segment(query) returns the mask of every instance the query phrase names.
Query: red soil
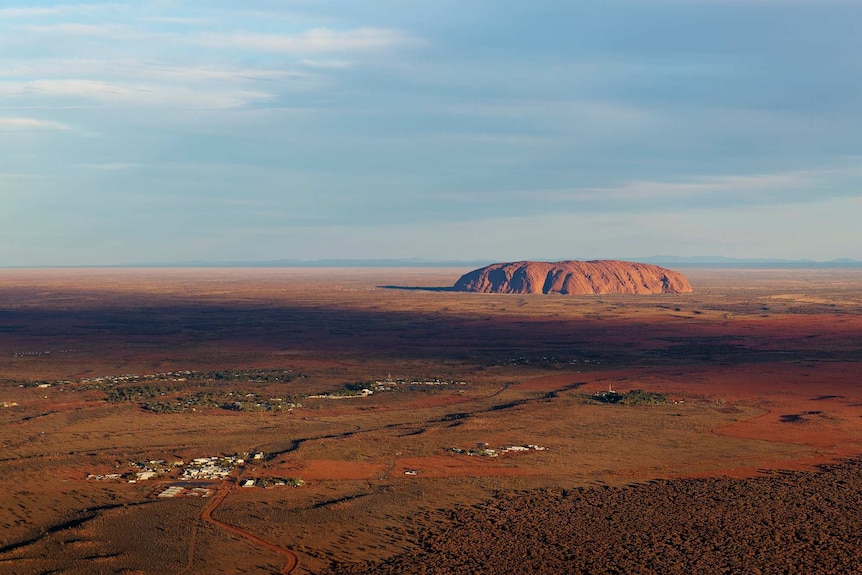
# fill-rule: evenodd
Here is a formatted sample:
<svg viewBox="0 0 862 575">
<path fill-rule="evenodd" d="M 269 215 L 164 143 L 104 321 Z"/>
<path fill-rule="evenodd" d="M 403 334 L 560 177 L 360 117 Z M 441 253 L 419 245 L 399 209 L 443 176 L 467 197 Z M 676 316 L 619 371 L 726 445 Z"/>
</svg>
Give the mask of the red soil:
<svg viewBox="0 0 862 575">
<path fill-rule="evenodd" d="M 537 469 L 505 467 L 506 456 L 491 458 L 454 454 L 437 456 L 399 458 L 393 471 L 393 475 L 403 475 L 405 471 L 412 470 L 417 471 L 417 477 L 431 477 L 435 478 L 456 477 L 526 476 L 541 474 Z"/>
<path fill-rule="evenodd" d="M 267 472 L 278 475 L 300 474 L 304 480 L 365 480 L 377 478 L 385 471 L 386 466 L 381 464 L 345 461 L 341 460 L 321 460 L 304 460 L 299 464 L 291 463 L 270 467 Z"/>
<path fill-rule="evenodd" d="M 210 503 L 201 514 L 201 519 L 207 522 L 248 540 L 257 545 L 265 548 L 283 557 L 285 562 L 282 568 L 279 572 L 282 575 L 286 575 L 292 572 L 299 564 L 299 558 L 297 554 L 290 550 L 279 547 L 269 542 L 254 534 L 218 520 L 212 517 L 212 515 L 222 503 L 227 496 L 234 484 L 230 481 L 224 481 Z M 193 558 L 193 546 L 189 556 Z"/>
<path fill-rule="evenodd" d="M 677 400 L 714 403 L 716 409 L 733 409 L 732 404 L 758 407 L 766 411 L 762 415 L 713 429 L 712 433 L 732 437 L 798 445 L 809 447 L 809 455 L 794 461 L 765 459 L 755 466 L 725 468 L 711 475 L 746 477 L 757 475 L 757 468 L 810 469 L 821 464 L 862 453 L 862 389 L 858 375 L 862 370 L 858 363 L 819 363 L 777 364 L 715 367 L 688 369 L 683 374 L 679 368 L 650 368 L 639 370 L 612 370 L 547 376 L 526 380 L 519 387 L 525 390 L 548 392 L 579 382 L 583 384 L 578 390 L 587 393 L 604 391 L 611 387 L 617 391 L 641 389 L 664 393 Z"/>
</svg>

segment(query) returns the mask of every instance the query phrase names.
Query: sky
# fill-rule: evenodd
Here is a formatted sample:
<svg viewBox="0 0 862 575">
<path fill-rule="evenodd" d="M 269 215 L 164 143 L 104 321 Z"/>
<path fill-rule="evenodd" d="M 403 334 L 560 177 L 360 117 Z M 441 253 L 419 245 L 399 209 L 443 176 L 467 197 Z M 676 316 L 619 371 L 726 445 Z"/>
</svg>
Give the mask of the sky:
<svg viewBox="0 0 862 575">
<path fill-rule="evenodd" d="M 0 266 L 100 265 L 238 261 L 409 258 L 479 260 L 634 258 L 658 255 L 829 260 L 844 257 L 862 259 L 862 3 L 855 0 L 356 0 L 151 0 L 81 1 L 3 0 L 0 13 Z"/>
</svg>

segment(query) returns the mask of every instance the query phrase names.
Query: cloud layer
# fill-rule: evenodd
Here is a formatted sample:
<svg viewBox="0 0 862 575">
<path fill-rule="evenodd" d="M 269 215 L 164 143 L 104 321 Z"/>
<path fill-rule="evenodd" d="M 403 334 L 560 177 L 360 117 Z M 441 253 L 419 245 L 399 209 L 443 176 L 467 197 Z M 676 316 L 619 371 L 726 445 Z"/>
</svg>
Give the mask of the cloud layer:
<svg viewBox="0 0 862 575">
<path fill-rule="evenodd" d="M 345 257 L 508 258 L 521 257 L 625 257 L 661 253 L 814 258 L 861 257 L 855 222 L 862 216 L 861 35 L 862 6 L 853 2 L 693 0 L 620 0 L 608 3 L 524 2 L 292 2 L 196 0 L 40 3 L 11 0 L 0 9 L 0 193 L 1 265 L 136 263 L 158 261 Z"/>
</svg>

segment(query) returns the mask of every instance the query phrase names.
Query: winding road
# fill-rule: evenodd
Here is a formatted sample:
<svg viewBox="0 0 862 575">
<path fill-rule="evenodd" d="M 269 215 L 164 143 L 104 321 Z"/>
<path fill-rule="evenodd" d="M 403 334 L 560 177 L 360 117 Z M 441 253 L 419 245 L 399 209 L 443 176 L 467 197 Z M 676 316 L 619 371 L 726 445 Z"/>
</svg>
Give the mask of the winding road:
<svg viewBox="0 0 862 575">
<path fill-rule="evenodd" d="M 230 478 L 222 482 L 210 503 L 204 510 L 201 515 L 202 520 L 240 536 L 260 546 L 270 550 L 284 558 L 285 562 L 279 573 L 283 575 L 290 574 L 299 564 L 299 558 L 297 554 L 290 550 L 278 546 L 265 540 L 254 534 L 223 522 L 212 517 L 213 512 L 220 506 L 238 480 L 239 474 L 234 478 Z"/>
</svg>

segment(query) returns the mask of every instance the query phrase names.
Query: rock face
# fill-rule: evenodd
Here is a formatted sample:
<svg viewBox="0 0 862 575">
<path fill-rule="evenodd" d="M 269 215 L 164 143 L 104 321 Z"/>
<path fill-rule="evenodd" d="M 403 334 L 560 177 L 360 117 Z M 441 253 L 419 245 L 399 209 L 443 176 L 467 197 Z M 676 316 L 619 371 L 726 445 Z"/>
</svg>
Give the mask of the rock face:
<svg viewBox="0 0 862 575">
<path fill-rule="evenodd" d="M 632 294 L 689 293 L 692 289 L 686 278 L 677 272 L 654 265 L 614 260 L 595 260 L 591 261 L 572 261 L 550 262 L 527 261 L 493 264 L 465 274 L 453 285 L 456 291 L 491 293 L 543 294 L 579 295 L 584 294 Z"/>
</svg>

